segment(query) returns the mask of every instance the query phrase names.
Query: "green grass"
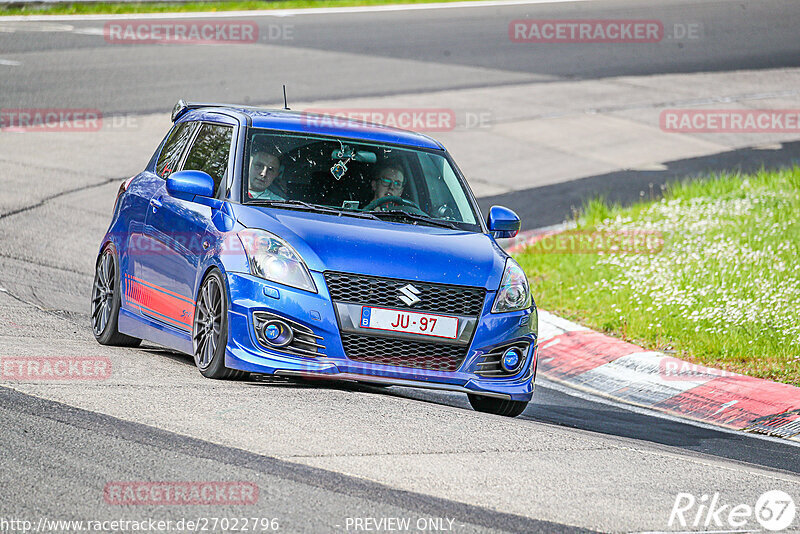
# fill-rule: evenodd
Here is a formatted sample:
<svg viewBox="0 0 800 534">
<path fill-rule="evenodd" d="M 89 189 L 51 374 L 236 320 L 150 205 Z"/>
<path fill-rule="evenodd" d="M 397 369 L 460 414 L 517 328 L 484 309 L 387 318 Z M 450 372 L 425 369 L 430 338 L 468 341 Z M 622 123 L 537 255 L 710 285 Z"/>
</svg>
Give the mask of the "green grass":
<svg viewBox="0 0 800 534">
<path fill-rule="evenodd" d="M 724 175 L 687 181 L 667 187 L 661 200 L 641 203 L 624 208 L 595 200 L 586 205 L 577 219 L 578 231 L 606 233 L 647 231 L 662 233 L 664 246 L 656 253 L 554 253 L 554 242 L 545 240 L 516 256 L 527 273 L 539 307 L 650 349 L 664 351 L 691 362 L 800 386 L 800 166 L 790 170 L 743 175 Z"/>
<path fill-rule="evenodd" d="M 278 9 L 290 9 L 324 7 L 342 7 L 399 4 L 415 4 L 437 2 L 449 2 L 462 0 L 276 0 L 272 1 L 254 0 L 244 1 L 232 0 L 230 1 L 196 2 L 182 4 L 169 2 L 145 3 L 72 3 L 31 6 L 0 6 L 0 15 L 53 15 L 76 14 L 122 14 L 180 12 L 203 12 Z"/>
</svg>

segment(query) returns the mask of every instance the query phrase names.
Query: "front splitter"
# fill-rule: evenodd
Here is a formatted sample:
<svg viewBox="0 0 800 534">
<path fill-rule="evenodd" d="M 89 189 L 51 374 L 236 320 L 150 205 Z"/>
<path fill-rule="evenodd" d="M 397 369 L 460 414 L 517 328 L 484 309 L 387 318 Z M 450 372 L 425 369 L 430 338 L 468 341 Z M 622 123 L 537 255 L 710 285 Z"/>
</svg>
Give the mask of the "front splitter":
<svg viewBox="0 0 800 534">
<path fill-rule="evenodd" d="M 278 376 L 299 377 L 311 377 L 329 380 L 345 380 L 399 386 L 448 391 L 461 393 L 472 394 L 509 400 L 511 396 L 507 394 L 484 391 L 476 391 L 460 386 L 403 379 L 385 378 L 354 373 L 318 373 L 306 371 L 284 370 L 276 370 L 274 374 Z"/>
</svg>

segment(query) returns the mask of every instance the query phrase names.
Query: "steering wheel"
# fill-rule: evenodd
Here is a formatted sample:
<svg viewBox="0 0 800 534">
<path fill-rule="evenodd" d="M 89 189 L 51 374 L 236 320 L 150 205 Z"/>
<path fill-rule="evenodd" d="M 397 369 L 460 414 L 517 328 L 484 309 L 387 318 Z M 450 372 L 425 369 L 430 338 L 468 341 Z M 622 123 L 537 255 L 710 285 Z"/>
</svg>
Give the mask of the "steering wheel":
<svg viewBox="0 0 800 534">
<path fill-rule="evenodd" d="M 367 204 L 363 209 L 365 211 L 371 211 L 380 206 L 390 203 L 394 203 L 399 204 L 403 207 L 411 208 L 410 212 L 425 215 L 427 214 L 414 202 L 398 196 L 386 196 L 374 200 Z"/>
</svg>

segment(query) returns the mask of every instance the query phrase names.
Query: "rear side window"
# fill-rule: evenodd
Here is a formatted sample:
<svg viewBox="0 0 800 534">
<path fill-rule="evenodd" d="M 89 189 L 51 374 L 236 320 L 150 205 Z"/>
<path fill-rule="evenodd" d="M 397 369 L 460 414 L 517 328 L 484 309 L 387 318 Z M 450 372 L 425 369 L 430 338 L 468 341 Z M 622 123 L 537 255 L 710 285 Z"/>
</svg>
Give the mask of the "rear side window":
<svg viewBox="0 0 800 534">
<path fill-rule="evenodd" d="M 183 166 L 183 170 L 199 170 L 207 173 L 213 178 L 216 192 L 225 175 L 227 169 L 233 130 L 231 126 L 204 123 L 202 124 Z"/>
<path fill-rule="evenodd" d="M 190 122 L 186 122 L 176 125 L 165 144 L 159 156 L 156 166 L 156 173 L 161 177 L 165 179 L 173 172 L 177 169 L 183 150 L 190 139 L 196 125 L 196 123 Z"/>
</svg>

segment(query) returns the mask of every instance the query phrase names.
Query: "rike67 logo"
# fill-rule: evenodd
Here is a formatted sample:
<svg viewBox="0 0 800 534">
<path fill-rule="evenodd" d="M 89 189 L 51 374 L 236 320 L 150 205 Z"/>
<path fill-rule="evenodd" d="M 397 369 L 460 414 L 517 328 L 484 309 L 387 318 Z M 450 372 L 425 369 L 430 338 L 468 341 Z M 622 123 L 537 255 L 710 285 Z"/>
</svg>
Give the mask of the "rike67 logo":
<svg viewBox="0 0 800 534">
<path fill-rule="evenodd" d="M 675 528 L 691 529 L 702 531 L 717 530 L 731 532 L 746 526 L 754 520 L 765 530 L 775 532 L 783 531 L 793 526 L 796 513 L 796 506 L 792 497 L 784 491 L 772 490 L 764 493 L 756 501 L 754 506 L 744 503 L 734 504 L 724 502 L 719 493 L 697 497 L 688 493 L 678 493 L 668 520 L 668 527 Z"/>
</svg>

